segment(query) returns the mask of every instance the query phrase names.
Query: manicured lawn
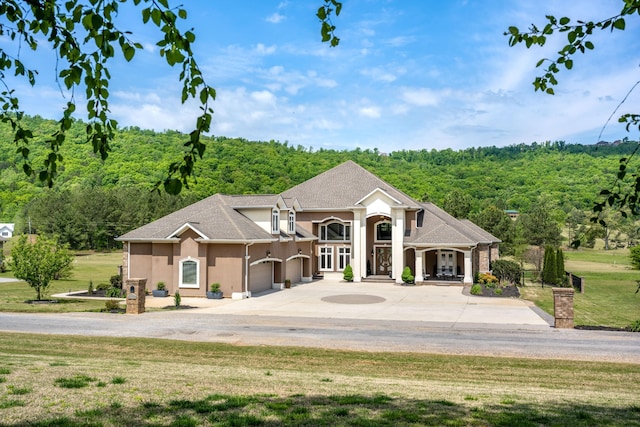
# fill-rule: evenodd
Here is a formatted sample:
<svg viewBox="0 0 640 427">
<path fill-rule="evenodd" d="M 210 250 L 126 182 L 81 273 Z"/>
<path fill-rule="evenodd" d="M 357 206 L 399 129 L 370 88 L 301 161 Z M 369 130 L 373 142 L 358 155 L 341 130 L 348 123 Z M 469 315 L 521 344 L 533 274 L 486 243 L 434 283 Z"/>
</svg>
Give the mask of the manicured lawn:
<svg viewBox="0 0 640 427">
<path fill-rule="evenodd" d="M 472 426 L 619 425 L 640 426 L 640 365 L 567 361 L 363 352 L 287 347 L 247 347 L 222 344 L 122 338 L 72 337 L 0 333 L 0 425 L 69 426 L 93 425 L 99 426 L 142 425 L 168 426 L 227 425 L 300 426 L 342 426 L 449 425 Z"/>
<path fill-rule="evenodd" d="M 68 279 L 58 280 L 51 282 L 49 295 L 65 292 L 87 290 L 89 285 L 89 281 L 93 282 L 94 288 L 102 283 L 108 284 L 111 276 L 118 274 L 117 266 L 122 264 L 122 251 L 110 253 L 91 253 L 77 255 L 74 261 L 72 277 Z M 0 310 L 18 312 L 66 312 L 96 310 L 104 308 L 104 301 L 96 301 L 76 300 L 72 301 L 62 300 L 54 304 L 29 304 L 24 301 L 36 299 L 36 292 L 24 282 L 14 282 L 10 283 L 0 283 Z M 12 271 L 1 273 L 0 277 L 12 277 Z"/>
<path fill-rule="evenodd" d="M 565 269 L 586 279 L 585 294 L 576 293 L 574 300 L 575 325 L 596 326 L 625 327 L 640 318 L 640 294 L 635 294 L 637 287 L 636 280 L 640 280 L 640 271 L 632 269 L 628 258 L 628 249 L 607 251 L 601 250 L 593 251 L 583 250 L 565 252 Z M 523 298 L 534 301 L 536 305 L 553 315 L 553 298 L 551 288 L 547 286 L 541 288 L 540 284 L 529 284 L 522 291 Z"/>
</svg>

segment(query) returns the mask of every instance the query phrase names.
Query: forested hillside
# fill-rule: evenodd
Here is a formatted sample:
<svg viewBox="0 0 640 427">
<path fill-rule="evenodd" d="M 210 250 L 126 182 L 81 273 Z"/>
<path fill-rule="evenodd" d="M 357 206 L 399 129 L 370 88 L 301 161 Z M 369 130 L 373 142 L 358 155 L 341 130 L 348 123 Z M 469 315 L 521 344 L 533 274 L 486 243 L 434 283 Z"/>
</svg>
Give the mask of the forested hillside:
<svg viewBox="0 0 640 427">
<path fill-rule="evenodd" d="M 163 178 L 169 164 L 177 160 L 187 136 L 169 130 L 161 133 L 135 128 L 122 129 L 112 144 L 113 151 L 106 162 L 102 162 L 84 141 L 84 123 L 77 122 L 70 131 L 62 152 L 64 163 L 53 190 L 46 188 L 34 178 L 25 177 L 8 125 L 0 126 L 0 221 L 15 222 L 19 231 L 28 227 L 61 233 L 60 227 L 74 228 L 78 240 L 66 239 L 75 246 L 105 247 L 116 236 L 176 208 L 215 193 L 278 193 L 350 158 L 416 199 L 432 201 L 442 206 L 447 195 L 456 188 L 471 198 L 471 212 L 477 212 L 490 205 L 527 212 L 542 197 L 560 213 L 575 210 L 588 211 L 600 190 L 610 186 L 618 169 L 619 159 L 633 151 L 635 142 L 601 147 L 566 144 L 562 142 L 522 144 L 503 148 L 489 147 L 473 148 L 461 151 L 445 150 L 393 151 L 394 142 L 377 150 L 355 150 L 349 151 L 315 150 L 278 142 L 257 142 L 221 137 L 207 138 L 208 147 L 203 160 L 196 165 L 197 180 L 177 198 L 149 193 L 154 184 Z M 43 141 L 56 130 L 56 122 L 35 117 L 26 119 L 31 128 L 39 130 L 30 149 L 35 168 L 41 163 L 44 151 L 38 141 Z"/>
</svg>

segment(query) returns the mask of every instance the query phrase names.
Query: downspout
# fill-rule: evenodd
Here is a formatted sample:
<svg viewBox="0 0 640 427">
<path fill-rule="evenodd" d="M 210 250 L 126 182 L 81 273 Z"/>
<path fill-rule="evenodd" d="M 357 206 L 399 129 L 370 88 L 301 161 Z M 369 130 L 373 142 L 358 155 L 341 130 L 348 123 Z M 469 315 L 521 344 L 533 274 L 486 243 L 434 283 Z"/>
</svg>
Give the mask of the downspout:
<svg viewBox="0 0 640 427">
<path fill-rule="evenodd" d="M 249 258 L 250 260 L 249 251 L 249 246 L 253 245 L 254 243 L 255 242 L 250 242 L 252 243 L 245 244 L 245 272 L 244 289 L 243 293 L 247 298 L 249 297 L 248 288 L 248 283 L 249 263 Z"/>
</svg>

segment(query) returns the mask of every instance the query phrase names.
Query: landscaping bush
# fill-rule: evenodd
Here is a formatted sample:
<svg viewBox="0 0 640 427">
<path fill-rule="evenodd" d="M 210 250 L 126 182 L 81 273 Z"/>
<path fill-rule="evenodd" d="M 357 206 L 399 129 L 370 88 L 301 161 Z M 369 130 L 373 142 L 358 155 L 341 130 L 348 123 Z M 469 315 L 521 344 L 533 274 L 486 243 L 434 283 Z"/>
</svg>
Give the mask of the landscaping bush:
<svg viewBox="0 0 640 427">
<path fill-rule="evenodd" d="M 105 294 L 107 297 L 114 298 L 120 298 L 124 297 L 124 292 L 122 289 L 116 288 L 111 288 L 107 289 Z"/>
<path fill-rule="evenodd" d="M 114 275 L 110 277 L 110 283 L 112 287 L 117 288 L 122 288 L 123 281 L 122 280 L 122 276 L 118 275 Z"/>
<path fill-rule="evenodd" d="M 470 293 L 473 295 L 481 295 L 482 293 L 482 288 L 480 284 L 474 284 L 471 288 Z"/>
<path fill-rule="evenodd" d="M 488 287 L 492 288 L 496 287 L 499 281 L 498 278 L 493 275 L 489 273 L 481 273 L 478 278 L 478 282 L 479 284 L 483 284 Z"/>
<path fill-rule="evenodd" d="M 181 303 L 181 297 L 179 291 L 176 291 L 174 295 L 174 303 L 175 307 L 180 307 Z"/>
<path fill-rule="evenodd" d="M 109 311 L 119 310 L 119 301 L 115 300 L 108 300 L 106 301 L 105 302 L 105 308 Z"/>
<path fill-rule="evenodd" d="M 106 291 L 110 289 L 111 287 L 111 285 L 106 283 L 99 283 L 95 288 L 95 290 L 102 291 Z"/>
<path fill-rule="evenodd" d="M 629 328 L 631 331 L 632 332 L 640 332 L 640 320 L 636 320 L 636 321 L 632 323 L 629 327 Z"/>
<path fill-rule="evenodd" d="M 347 264 L 347 265 L 344 270 L 343 275 L 343 279 L 350 282 L 353 281 L 353 272 L 352 268 L 350 264 Z"/>
<path fill-rule="evenodd" d="M 511 284 L 520 284 L 522 274 L 522 270 L 519 264 L 515 262 L 507 260 L 496 260 L 491 263 L 491 267 L 493 275 L 498 278 L 499 282 L 505 281 Z"/>
<path fill-rule="evenodd" d="M 405 266 L 405 268 L 403 270 L 402 275 L 401 277 L 404 283 L 413 283 L 414 281 L 414 276 L 413 276 L 409 266 Z"/>
</svg>

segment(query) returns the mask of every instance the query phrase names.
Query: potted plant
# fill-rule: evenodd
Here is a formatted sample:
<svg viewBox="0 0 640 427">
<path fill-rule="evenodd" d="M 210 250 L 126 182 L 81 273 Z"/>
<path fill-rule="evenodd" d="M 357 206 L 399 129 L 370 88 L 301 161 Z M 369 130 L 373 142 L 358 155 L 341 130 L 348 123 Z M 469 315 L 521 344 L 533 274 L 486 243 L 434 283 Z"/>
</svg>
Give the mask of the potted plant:
<svg viewBox="0 0 640 427">
<path fill-rule="evenodd" d="M 222 299 L 223 297 L 223 293 L 220 289 L 220 283 L 217 283 L 217 282 L 210 285 L 209 291 L 205 292 L 208 299 Z"/>
<path fill-rule="evenodd" d="M 291 280 L 289 279 L 285 279 L 284 285 L 285 283 L 285 288 L 287 289 L 291 288 Z"/>
<path fill-rule="evenodd" d="M 154 297 L 167 297 L 168 295 L 168 290 L 166 290 L 164 282 L 161 281 L 157 283 L 156 288 L 156 289 L 152 291 L 153 298 Z"/>
</svg>

